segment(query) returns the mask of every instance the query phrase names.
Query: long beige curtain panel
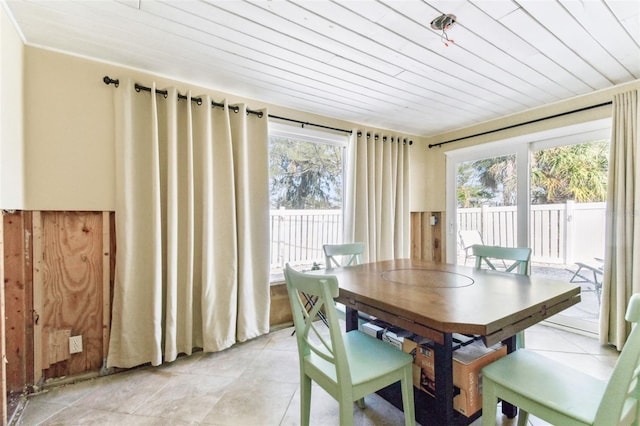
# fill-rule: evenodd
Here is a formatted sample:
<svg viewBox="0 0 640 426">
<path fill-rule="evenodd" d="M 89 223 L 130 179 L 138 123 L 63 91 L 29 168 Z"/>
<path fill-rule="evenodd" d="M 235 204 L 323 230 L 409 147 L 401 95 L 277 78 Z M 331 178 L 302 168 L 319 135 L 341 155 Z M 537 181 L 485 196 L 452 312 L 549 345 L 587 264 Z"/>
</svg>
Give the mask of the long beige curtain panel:
<svg viewBox="0 0 640 426">
<path fill-rule="evenodd" d="M 640 292 L 640 221 L 637 225 L 635 221 L 640 219 L 640 167 L 639 138 L 640 110 L 637 90 L 615 95 L 612 105 L 612 129 L 608 186 L 605 258 L 602 293 L 600 338 L 602 343 L 612 343 L 621 351 L 631 327 L 624 319 L 627 305 L 633 293 Z"/>
<path fill-rule="evenodd" d="M 269 218 L 267 157 L 268 151 L 267 113 L 261 117 L 246 114 L 246 107 L 240 105 L 237 113 L 227 107 L 212 107 L 209 96 L 200 96 L 202 102 L 192 102 L 190 93 L 180 100 L 176 88 L 166 89 L 166 96 L 158 94 L 154 83 L 149 92 L 135 93 L 131 82 L 124 82 L 115 93 L 116 128 L 116 271 L 108 365 L 125 368 L 147 363 L 154 365 L 175 360 L 179 353 L 190 354 L 194 348 L 217 351 L 268 332 L 269 324 Z"/>
<path fill-rule="evenodd" d="M 386 135 L 371 132 L 354 130 L 348 145 L 348 165 L 346 183 L 345 222 L 345 238 L 354 241 L 363 241 L 366 247 L 362 257 L 365 262 L 409 257 L 410 243 L 409 182 L 409 155 L 410 145 L 406 138 L 393 134 Z"/>
</svg>

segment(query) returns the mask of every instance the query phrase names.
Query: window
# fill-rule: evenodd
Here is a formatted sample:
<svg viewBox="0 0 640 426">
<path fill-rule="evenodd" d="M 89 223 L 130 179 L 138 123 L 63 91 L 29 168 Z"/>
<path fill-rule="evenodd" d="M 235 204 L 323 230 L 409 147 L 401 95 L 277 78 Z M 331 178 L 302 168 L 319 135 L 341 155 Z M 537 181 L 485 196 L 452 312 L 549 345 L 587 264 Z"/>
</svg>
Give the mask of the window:
<svg viewBox="0 0 640 426">
<path fill-rule="evenodd" d="M 270 193 L 271 277 L 272 281 L 282 279 L 282 270 L 285 264 L 289 263 L 298 269 L 311 269 L 315 264 L 320 265 L 324 263 L 323 244 L 337 244 L 343 242 L 343 218 L 344 162 L 347 136 L 273 123 L 269 125 L 269 189 Z"/>
<path fill-rule="evenodd" d="M 593 334 L 597 334 L 604 248 L 605 208 L 608 167 L 610 120 L 605 119 L 498 142 L 447 152 L 447 173 L 448 261 L 471 265 L 465 237 L 472 232 L 483 244 L 492 245 L 532 247 L 531 273 L 578 284 L 582 287 L 582 300 L 580 304 L 550 318 L 548 322 Z"/>
</svg>

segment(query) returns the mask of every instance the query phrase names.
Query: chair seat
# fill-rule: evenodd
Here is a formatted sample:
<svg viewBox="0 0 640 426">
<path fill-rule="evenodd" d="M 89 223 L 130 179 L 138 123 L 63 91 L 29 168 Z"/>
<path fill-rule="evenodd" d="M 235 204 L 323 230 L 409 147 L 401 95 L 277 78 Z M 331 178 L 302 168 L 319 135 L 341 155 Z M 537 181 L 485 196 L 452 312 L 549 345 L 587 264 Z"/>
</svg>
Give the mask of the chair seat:
<svg viewBox="0 0 640 426">
<path fill-rule="evenodd" d="M 607 383 L 584 373 L 566 366 L 536 353 L 523 349 L 515 352 L 485 367 L 482 371 L 483 377 L 491 380 L 501 386 L 505 387 L 498 396 L 503 397 L 512 403 L 528 411 L 527 400 L 520 397 L 529 398 L 536 402 L 528 401 L 536 407 L 544 406 L 551 412 L 558 412 L 571 417 L 580 422 L 587 424 L 592 424 L 604 393 Z M 539 409 L 531 411 L 544 420 L 554 421 L 545 417 Z"/>
<path fill-rule="evenodd" d="M 347 359 L 349 360 L 350 369 L 353 385 L 357 386 L 378 378 L 388 373 L 396 371 L 400 372 L 402 367 L 413 362 L 411 355 L 403 352 L 382 341 L 357 330 L 353 330 L 344 335 L 344 342 Z M 337 381 L 334 365 L 324 360 L 312 352 L 305 360 L 305 364 L 317 371 L 333 382 Z M 390 382 L 391 383 L 397 381 L 397 379 Z"/>
</svg>

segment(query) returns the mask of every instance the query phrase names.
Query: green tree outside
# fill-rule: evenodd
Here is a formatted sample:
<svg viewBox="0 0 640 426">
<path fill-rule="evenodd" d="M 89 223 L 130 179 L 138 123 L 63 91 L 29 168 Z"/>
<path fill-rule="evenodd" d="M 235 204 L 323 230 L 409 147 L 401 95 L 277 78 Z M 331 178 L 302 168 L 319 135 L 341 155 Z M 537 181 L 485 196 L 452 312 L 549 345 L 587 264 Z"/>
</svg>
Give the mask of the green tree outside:
<svg viewBox="0 0 640 426">
<path fill-rule="evenodd" d="M 282 208 L 291 209 L 339 209 L 342 205 L 343 179 L 342 173 L 343 147 L 315 142 L 310 142 L 275 136 L 271 136 L 270 141 L 269 171 L 270 175 L 270 192 L 271 208 L 276 209 Z"/>
<path fill-rule="evenodd" d="M 594 142 L 551 148 L 536 152 L 532 160 L 531 195 L 533 204 L 549 204 L 562 203 L 569 200 L 581 203 L 592 202 L 602 202 L 606 200 L 607 183 L 608 177 L 609 143 L 605 141 Z"/>
<path fill-rule="evenodd" d="M 605 201 L 607 185 L 609 145 L 608 141 L 593 142 L 550 148 L 534 152 L 531 161 L 531 204 L 557 204 L 572 200 L 580 203 Z M 457 191 L 458 207 L 463 208 L 487 205 L 516 205 L 516 156 L 500 156 L 476 161 L 461 163 L 458 168 L 457 181 Z"/>
</svg>

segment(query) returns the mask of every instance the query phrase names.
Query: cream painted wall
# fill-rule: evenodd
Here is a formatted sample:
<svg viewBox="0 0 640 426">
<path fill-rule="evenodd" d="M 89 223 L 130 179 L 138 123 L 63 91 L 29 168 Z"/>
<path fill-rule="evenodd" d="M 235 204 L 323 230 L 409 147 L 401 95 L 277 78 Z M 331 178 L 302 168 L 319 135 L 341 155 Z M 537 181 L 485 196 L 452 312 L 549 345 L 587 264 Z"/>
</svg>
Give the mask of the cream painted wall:
<svg viewBox="0 0 640 426">
<path fill-rule="evenodd" d="M 363 128 L 357 124 L 301 112 L 259 102 L 138 71 L 29 46 L 25 46 L 25 154 L 27 168 L 24 210 L 92 210 L 105 211 L 114 209 L 114 132 L 113 94 L 118 88 L 107 86 L 101 81 L 104 76 L 123 79 L 128 77 L 137 82 L 148 85 L 155 80 L 160 88 L 176 86 L 182 94 L 189 88 L 194 95 L 210 93 L 217 102 L 226 98 L 230 103 L 245 103 L 252 109 L 268 108 L 270 114 L 346 129 Z M 414 140 L 413 152 L 423 151 L 424 140 L 416 136 L 406 135 Z M 369 131 L 381 131 L 381 129 L 365 128 Z"/>
<path fill-rule="evenodd" d="M 114 203 L 113 107 L 111 90 L 99 80 L 110 68 L 87 60 L 27 46 L 25 50 L 25 155 L 27 168 L 24 209 L 30 210 L 112 210 Z"/>
<path fill-rule="evenodd" d="M 24 112 L 25 179 L 24 203 L 10 207 L 31 210 L 114 210 L 113 92 L 120 89 L 102 84 L 102 77 L 108 75 L 113 78 L 131 78 L 146 85 L 155 80 L 159 87 L 177 86 L 183 94 L 189 88 L 194 94 L 209 93 L 218 101 L 226 98 L 231 103 L 245 103 L 252 109 L 269 108 L 269 113 L 345 129 L 365 127 L 357 124 L 292 110 L 139 71 L 29 46 L 24 48 L 25 107 Z M 610 114 L 610 106 L 542 122 L 429 149 L 428 144 L 456 138 L 611 100 L 612 94 L 640 86 L 640 81 L 623 85 L 482 124 L 429 138 L 411 137 L 414 141 L 410 159 L 411 176 L 410 207 L 411 211 L 445 211 L 445 151 L 486 143 L 527 133 L 535 132 L 605 117 Z M 2 177 L 6 175 L 3 143 Z M 3 91 L 2 106 L 9 104 Z M 12 78 L 19 83 L 20 73 Z M 3 38 L 2 60 L 5 55 Z M 382 129 L 367 128 L 374 132 Z"/>
<path fill-rule="evenodd" d="M 611 107 L 607 106 L 572 114 L 486 135 L 471 138 L 437 147 L 428 148 L 428 145 L 488 131 L 519 123 L 525 122 L 611 101 L 614 94 L 635 89 L 640 89 L 640 79 L 636 81 L 545 106 L 466 128 L 428 138 L 424 141 L 424 149 L 426 153 L 421 159 L 421 168 L 425 176 L 420 183 L 424 183 L 423 188 L 414 188 L 412 200 L 412 209 L 423 211 L 444 211 L 446 207 L 445 183 L 446 179 L 446 160 L 445 153 L 451 150 L 493 142 L 522 135 L 535 133 L 562 127 L 610 117 L 611 113 Z"/>
<path fill-rule="evenodd" d="M 4 2 L 0 6 L 0 209 L 18 209 L 23 206 L 24 182 L 23 127 L 23 98 L 22 94 L 23 82 L 23 54 L 24 50 L 22 40 L 5 9 Z"/>
</svg>

